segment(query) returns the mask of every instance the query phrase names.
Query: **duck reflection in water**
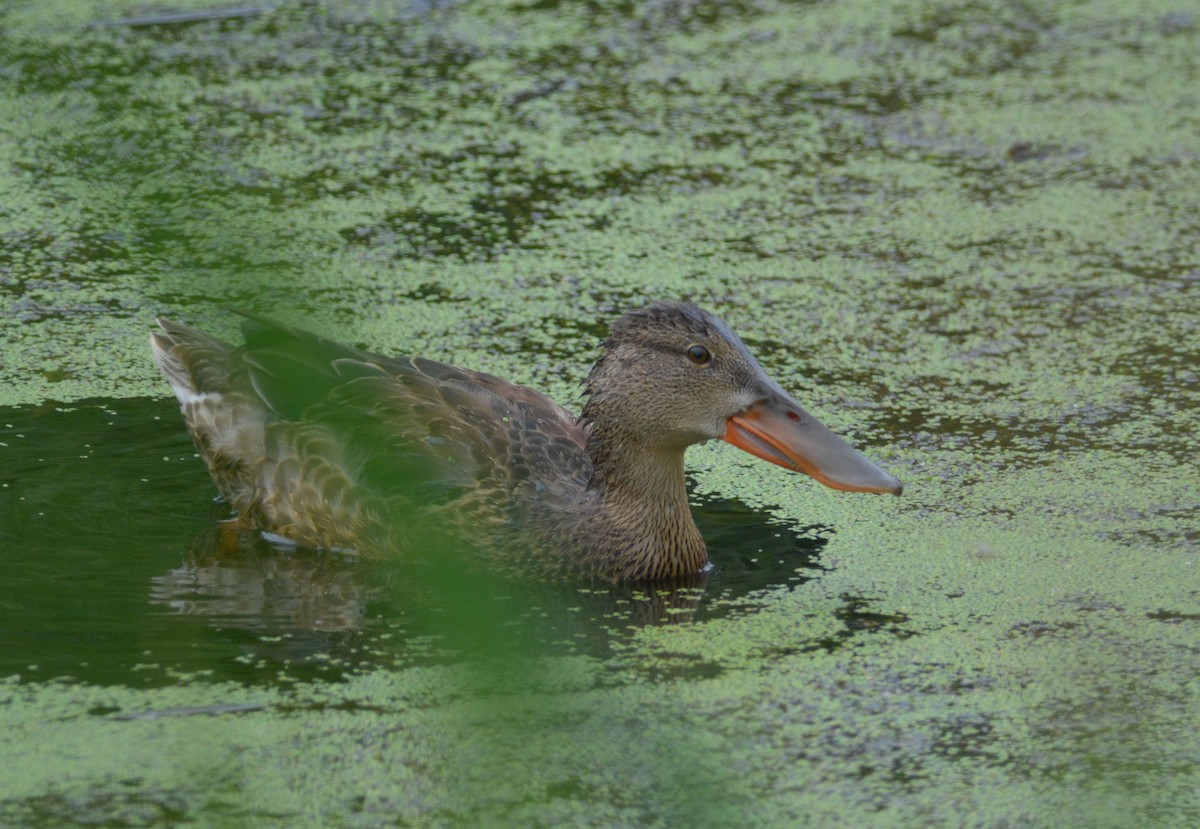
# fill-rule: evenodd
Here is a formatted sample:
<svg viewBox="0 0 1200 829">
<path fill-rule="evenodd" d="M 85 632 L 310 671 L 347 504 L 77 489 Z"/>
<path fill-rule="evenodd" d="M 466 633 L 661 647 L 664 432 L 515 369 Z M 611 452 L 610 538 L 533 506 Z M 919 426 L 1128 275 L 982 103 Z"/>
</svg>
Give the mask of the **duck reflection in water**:
<svg viewBox="0 0 1200 829">
<path fill-rule="evenodd" d="M 312 653 L 328 651 L 332 643 L 324 634 L 346 635 L 398 626 L 405 641 L 393 643 L 401 652 L 412 645 L 453 648 L 443 637 L 446 605 L 465 601 L 483 618 L 478 637 L 501 636 L 507 627 L 536 628 L 539 639 L 602 654 L 615 631 L 647 625 L 676 624 L 754 610 L 757 596 L 795 587 L 819 574 L 819 559 L 830 529 L 823 527 L 792 528 L 734 500 L 702 499 L 694 509 L 701 531 L 721 553 L 722 566 L 704 573 L 651 582 L 545 581 L 486 572 L 477 553 L 467 553 L 463 562 L 455 560 L 463 550 L 427 550 L 402 560 L 368 560 L 272 542 L 259 533 L 228 522 L 214 522 L 192 542 L 181 565 L 151 580 L 151 600 L 173 613 L 205 616 L 216 626 L 273 635 L 292 633 L 288 658 L 303 657 L 304 640 Z"/>
</svg>

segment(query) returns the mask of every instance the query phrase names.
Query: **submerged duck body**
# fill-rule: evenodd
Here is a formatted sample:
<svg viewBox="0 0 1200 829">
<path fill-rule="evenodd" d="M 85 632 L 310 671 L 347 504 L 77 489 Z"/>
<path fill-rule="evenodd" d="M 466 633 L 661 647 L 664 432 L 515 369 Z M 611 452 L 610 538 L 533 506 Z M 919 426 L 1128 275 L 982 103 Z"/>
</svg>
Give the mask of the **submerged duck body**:
<svg viewBox="0 0 1200 829">
<path fill-rule="evenodd" d="M 618 581 L 667 578 L 697 573 L 708 564 L 705 546 L 689 510 L 684 475 L 685 448 L 715 437 L 840 490 L 901 493 L 901 485 L 808 414 L 764 372 L 735 334 L 720 319 L 690 304 L 663 302 L 618 318 L 587 381 L 582 413 L 576 416 L 541 393 L 484 373 L 414 357 L 388 358 L 250 316 L 243 325 L 245 344 L 237 348 L 189 326 L 161 319 L 150 343 L 157 363 L 175 393 L 189 431 L 217 487 L 242 521 L 312 547 L 351 549 L 367 557 L 402 551 L 425 526 L 454 530 L 524 569 Z"/>
</svg>

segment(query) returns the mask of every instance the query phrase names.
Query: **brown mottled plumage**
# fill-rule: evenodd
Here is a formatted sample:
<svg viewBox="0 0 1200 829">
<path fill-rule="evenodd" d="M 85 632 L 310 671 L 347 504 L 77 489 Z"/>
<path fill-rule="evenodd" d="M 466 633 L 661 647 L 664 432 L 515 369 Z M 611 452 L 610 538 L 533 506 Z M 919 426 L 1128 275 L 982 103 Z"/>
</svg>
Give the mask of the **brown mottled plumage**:
<svg viewBox="0 0 1200 829">
<path fill-rule="evenodd" d="M 658 303 L 617 319 L 587 382 L 585 407 L 578 417 L 538 392 L 486 374 L 418 358 L 387 358 L 253 317 L 244 323 L 245 346 L 235 348 L 191 327 L 162 319 L 151 339 L 155 359 L 175 392 L 189 430 L 220 492 L 243 520 L 308 546 L 352 549 L 366 556 L 399 551 L 423 527 L 454 527 L 481 545 L 542 572 L 588 575 L 611 580 L 653 579 L 695 573 L 707 565 L 706 547 L 692 519 L 685 490 L 683 456 L 687 446 L 719 437 L 772 462 L 810 474 L 837 489 L 900 493 L 900 484 L 821 426 L 764 373 L 739 339 L 717 317 L 686 303 Z"/>
</svg>

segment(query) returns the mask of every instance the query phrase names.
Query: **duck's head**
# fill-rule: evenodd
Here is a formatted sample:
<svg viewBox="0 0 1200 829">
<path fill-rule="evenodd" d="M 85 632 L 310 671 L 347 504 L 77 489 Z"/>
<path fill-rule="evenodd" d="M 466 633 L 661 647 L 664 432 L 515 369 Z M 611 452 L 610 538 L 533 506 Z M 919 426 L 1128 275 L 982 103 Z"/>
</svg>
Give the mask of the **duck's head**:
<svg viewBox="0 0 1200 829">
<path fill-rule="evenodd" d="M 648 451 L 659 450 L 681 453 L 687 446 L 717 437 L 772 463 L 808 474 L 825 485 L 839 490 L 900 493 L 902 485 L 809 414 L 764 371 L 737 336 L 720 319 L 688 303 L 660 302 L 621 317 L 613 324 L 610 337 L 603 344 L 604 353 L 589 376 L 584 418 L 594 429 L 604 423 L 605 439 L 634 442 Z"/>
</svg>

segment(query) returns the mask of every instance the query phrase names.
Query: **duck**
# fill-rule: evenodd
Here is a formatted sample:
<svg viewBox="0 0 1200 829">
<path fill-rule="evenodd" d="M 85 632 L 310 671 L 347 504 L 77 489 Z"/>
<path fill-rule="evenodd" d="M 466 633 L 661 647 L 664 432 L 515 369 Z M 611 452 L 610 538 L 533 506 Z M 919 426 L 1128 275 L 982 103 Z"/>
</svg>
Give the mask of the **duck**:
<svg viewBox="0 0 1200 829">
<path fill-rule="evenodd" d="M 688 302 L 660 301 L 617 317 L 584 384 L 582 409 L 577 415 L 539 391 L 481 372 L 416 356 L 386 357 L 250 314 L 243 314 L 243 344 L 235 346 L 188 325 L 160 317 L 149 341 L 155 361 L 173 392 L 199 454 L 235 521 L 305 547 L 351 552 L 364 558 L 401 555 L 427 532 L 447 529 L 523 572 L 614 582 L 656 581 L 706 572 L 710 567 L 706 545 L 692 517 L 685 480 L 685 450 L 714 438 L 839 491 L 901 494 L 903 484 L 822 424 L 767 374 L 736 334 L 719 317 Z"/>
</svg>

